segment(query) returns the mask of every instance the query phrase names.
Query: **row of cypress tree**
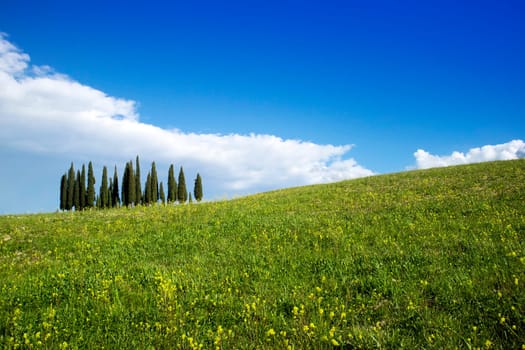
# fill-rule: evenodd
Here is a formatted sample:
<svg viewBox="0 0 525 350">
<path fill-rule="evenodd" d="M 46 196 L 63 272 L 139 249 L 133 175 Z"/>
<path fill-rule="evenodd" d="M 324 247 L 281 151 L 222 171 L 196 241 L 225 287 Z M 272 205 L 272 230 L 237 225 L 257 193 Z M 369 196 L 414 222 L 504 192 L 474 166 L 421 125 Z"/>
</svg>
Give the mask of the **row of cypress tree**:
<svg viewBox="0 0 525 350">
<path fill-rule="evenodd" d="M 133 161 L 126 162 L 120 190 L 119 192 L 119 180 L 116 165 L 115 167 L 113 177 L 108 179 L 108 171 L 106 166 L 103 166 L 101 184 L 97 195 L 95 188 L 95 179 L 92 162 L 88 164 L 87 175 L 85 164 L 81 165 L 83 169 L 75 171 L 73 162 L 68 171 L 62 175 L 60 183 L 60 210 L 82 210 L 90 208 L 106 208 L 124 206 L 151 205 L 159 202 L 173 204 L 177 202 L 181 203 L 192 202 L 192 195 L 187 192 L 184 172 L 182 165 L 176 181 L 174 167 L 171 163 L 168 174 L 167 197 L 165 192 L 163 182 L 159 184 L 155 162 L 152 162 L 151 169 L 147 175 L 143 192 L 142 188 L 139 157 L 137 155 L 134 168 Z M 194 184 L 193 194 L 196 201 L 201 201 L 203 197 L 202 182 L 201 175 L 197 174 Z"/>
</svg>

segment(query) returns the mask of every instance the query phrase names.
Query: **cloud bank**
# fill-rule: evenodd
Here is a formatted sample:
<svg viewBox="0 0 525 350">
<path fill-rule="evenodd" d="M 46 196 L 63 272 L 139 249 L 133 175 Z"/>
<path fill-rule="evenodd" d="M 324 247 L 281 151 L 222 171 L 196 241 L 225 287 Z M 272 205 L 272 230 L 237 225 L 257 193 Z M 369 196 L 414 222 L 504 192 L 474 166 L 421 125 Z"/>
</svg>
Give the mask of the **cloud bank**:
<svg viewBox="0 0 525 350">
<path fill-rule="evenodd" d="M 466 153 L 455 151 L 451 155 L 442 156 L 434 155 L 422 149 L 418 149 L 414 154 L 416 161 L 416 167 L 420 169 L 474 163 L 499 160 L 511 160 L 525 157 L 525 142 L 521 140 L 514 140 L 503 144 L 493 145 L 487 145 L 471 149 Z"/>
<path fill-rule="evenodd" d="M 353 146 L 349 145 L 323 145 L 297 140 L 286 140 L 273 135 L 199 134 L 161 128 L 140 121 L 135 101 L 109 96 L 103 92 L 75 81 L 66 75 L 54 72 L 50 66 L 31 66 L 29 56 L 10 42 L 5 34 L 0 33 L 0 146 L 41 154 L 62 155 L 66 158 L 81 155 L 86 158 L 119 160 L 132 158 L 136 155 L 162 163 L 172 163 L 199 170 L 208 183 L 214 183 L 216 193 L 246 193 L 273 188 L 335 181 L 371 175 L 372 171 L 361 166 L 355 160 L 343 158 Z"/>
</svg>

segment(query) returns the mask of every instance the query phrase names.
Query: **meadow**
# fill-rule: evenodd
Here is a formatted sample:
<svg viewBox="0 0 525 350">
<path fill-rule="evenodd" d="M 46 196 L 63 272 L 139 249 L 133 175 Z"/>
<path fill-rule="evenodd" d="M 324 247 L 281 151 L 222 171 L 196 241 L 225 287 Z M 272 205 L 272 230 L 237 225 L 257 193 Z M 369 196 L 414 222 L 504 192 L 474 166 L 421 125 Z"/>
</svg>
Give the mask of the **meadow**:
<svg viewBox="0 0 525 350">
<path fill-rule="evenodd" d="M 525 159 L 407 172 L 334 183 L 281 190 L 225 201 L 186 205 L 126 208 L 106 210 L 0 217 L 0 347 L 10 349 L 263 349 L 396 348 L 525 349 Z"/>
</svg>

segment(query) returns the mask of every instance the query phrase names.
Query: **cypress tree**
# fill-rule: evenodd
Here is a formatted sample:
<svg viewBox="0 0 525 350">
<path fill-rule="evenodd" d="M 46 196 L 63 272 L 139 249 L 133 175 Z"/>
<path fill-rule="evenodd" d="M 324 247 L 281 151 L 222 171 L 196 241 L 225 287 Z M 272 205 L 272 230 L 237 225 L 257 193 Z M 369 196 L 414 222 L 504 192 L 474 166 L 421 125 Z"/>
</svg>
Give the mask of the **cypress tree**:
<svg viewBox="0 0 525 350">
<path fill-rule="evenodd" d="M 194 185 L 194 196 L 195 198 L 199 203 L 202 199 L 203 195 L 202 184 L 202 180 L 200 175 L 198 172 Z"/>
<path fill-rule="evenodd" d="M 117 171 L 117 167 L 115 166 L 113 179 L 112 196 L 112 203 L 113 207 L 117 207 L 120 205 L 119 188 L 119 183 Z"/>
<path fill-rule="evenodd" d="M 146 184 L 145 182 L 145 187 L 144 200 L 145 204 L 149 205 L 151 202 L 151 176 L 149 172 L 148 171 L 147 177 Z"/>
<path fill-rule="evenodd" d="M 85 166 L 83 163 L 82 168 L 80 182 L 80 209 L 83 210 L 86 206 L 86 196 L 87 192 L 86 187 L 86 175 Z"/>
<path fill-rule="evenodd" d="M 100 188 L 99 193 L 100 208 L 108 208 L 109 206 L 109 193 L 108 186 L 107 169 L 105 165 L 103 168 L 101 184 Z"/>
<path fill-rule="evenodd" d="M 139 158 L 139 157 L 137 154 L 136 158 L 136 162 L 135 181 L 135 194 L 136 192 L 135 199 L 135 204 L 138 205 L 142 203 L 142 198 L 141 179 Z"/>
<path fill-rule="evenodd" d="M 126 206 L 132 206 L 135 202 L 135 194 L 136 196 L 135 187 L 135 177 L 133 171 L 133 164 L 130 160 L 126 165 L 124 172 L 122 183 L 122 204 Z"/>
<path fill-rule="evenodd" d="M 160 189 L 159 191 L 160 195 L 160 199 L 163 205 L 164 203 L 165 205 L 166 199 L 163 186 L 163 182 L 161 180 L 160 185 Z"/>
<path fill-rule="evenodd" d="M 177 184 L 174 175 L 174 168 L 173 164 L 171 164 L 169 169 L 168 180 L 168 198 L 167 196 L 168 203 L 172 203 L 176 201 L 177 199 Z"/>
<path fill-rule="evenodd" d="M 183 170 L 183 169 L 182 165 L 179 172 L 178 181 L 178 189 L 177 191 L 179 203 L 184 203 L 186 202 L 188 198 L 188 194 L 185 182 L 185 178 Z"/>
<path fill-rule="evenodd" d="M 113 178 L 109 177 L 106 192 L 106 200 L 105 200 L 107 209 L 112 207 L 112 179 Z"/>
<path fill-rule="evenodd" d="M 129 204 L 129 196 L 128 198 L 129 190 L 129 169 L 128 164 L 127 162 L 124 171 L 122 181 L 121 193 L 122 205 L 124 206 L 128 206 Z"/>
<path fill-rule="evenodd" d="M 108 207 L 110 207 L 110 208 L 114 206 L 113 203 L 113 181 L 111 177 L 109 179 L 108 196 Z"/>
<path fill-rule="evenodd" d="M 128 201 L 130 206 L 133 206 L 136 202 L 136 189 L 135 191 L 136 185 L 136 180 L 133 168 L 133 162 L 130 160 L 128 164 Z"/>
<path fill-rule="evenodd" d="M 193 203 L 192 195 L 190 191 L 189 196 L 189 201 L 188 199 L 189 204 Z"/>
<path fill-rule="evenodd" d="M 151 202 L 153 203 L 157 203 L 159 199 L 158 186 L 158 180 L 155 162 L 152 163 L 151 176 Z"/>
<path fill-rule="evenodd" d="M 95 178 L 93 168 L 91 160 L 88 165 L 88 176 L 87 180 L 88 182 L 87 188 L 86 203 L 86 208 L 90 208 L 94 206 L 96 193 L 95 192 Z"/>
<path fill-rule="evenodd" d="M 74 184 L 73 204 L 75 211 L 77 211 L 81 210 L 80 207 L 80 171 L 77 171 Z"/>
<path fill-rule="evenodd" d="M 66 209 L 67 197 L 67 174 L 63 174 L 61 178 L 60 191 L 60 210 L 64 211 Z"/>
<path fill-rule="evenodd" d="M 67 195 L 66 210 L 72 210 L 72 209 L 74 205 L 74 193 L 75 175 L 74 166 L 72 162 L 69 170 L 68 175 Z"/>
</svg>

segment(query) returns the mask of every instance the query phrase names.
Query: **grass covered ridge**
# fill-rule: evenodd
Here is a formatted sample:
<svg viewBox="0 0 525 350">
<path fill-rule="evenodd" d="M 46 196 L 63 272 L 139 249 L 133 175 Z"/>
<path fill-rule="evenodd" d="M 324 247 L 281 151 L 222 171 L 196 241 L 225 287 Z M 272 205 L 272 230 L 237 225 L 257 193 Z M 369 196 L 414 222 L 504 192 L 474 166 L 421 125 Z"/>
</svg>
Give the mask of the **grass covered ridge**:
<svg viewBox="0 0 525 350">
<path fill-rule="evenodd" d="M 282 190 L 224 202 L 168 207 L 144 207 L 73 213 L 0 217 L 0 346 L 6 348 L 57 348 L 258 349 L 282 348 L 301 349 L 341 347 L 354 348 L 523 348 L 525 341 L 525 160 L 516 160 L 384 175 L 337 183 Z"/>
</svg>

